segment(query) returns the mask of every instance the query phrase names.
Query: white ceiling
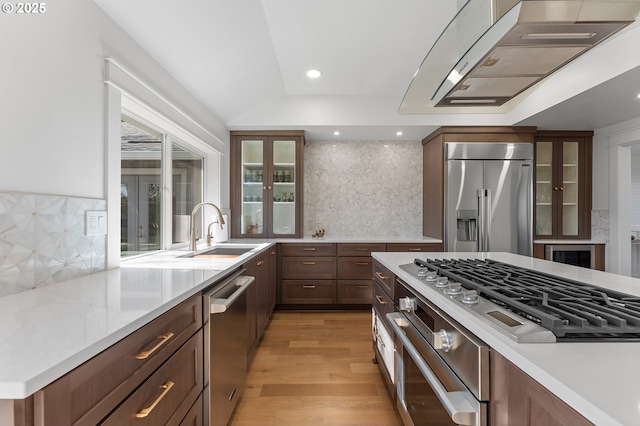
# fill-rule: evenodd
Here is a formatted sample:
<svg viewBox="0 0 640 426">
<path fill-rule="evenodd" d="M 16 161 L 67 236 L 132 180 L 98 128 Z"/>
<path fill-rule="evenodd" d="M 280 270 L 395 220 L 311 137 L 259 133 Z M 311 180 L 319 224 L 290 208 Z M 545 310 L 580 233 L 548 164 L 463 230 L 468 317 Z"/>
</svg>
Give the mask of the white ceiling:
<svg viewBox="0 0 640 426">
<path fill-rule="evenodd" d="M 107 13 L 189 91 L 232 129 L 305 129 L 308 139 L 320 140 L 335 139 L 333 132 L 338 129 L 342 140 L 360 139 L 383 140 L 404 139 L 419 140 L 441 125 L 534 125 L 548 129 L 597 129 L 640 116 L 640 101 L 635 96 L 640 90 L 640 60 L 637 51 L 616 54 L 622 58 L 609 64 L 610 73 L 595 74 L 598 66 L 590 67 L 588 61 L 597 62 L 611 43 L 607 42 L 586 54 L 583 68 L 594 68 L 594 74 L 585 76 L 578 90 L 568 88 L 564 99 L 556 90 L 546 97 L 542 86 L 533 94 L 534 102 L 521 96 L 500 109 L 439 109 L 432 114 L 416 116 L 398 115 L 397 110 L 413 75 L 431 46 L 456 12 L 457 5 L 455 0 L 403 0 L 399 2 L 378 0 L 194 0 L 187 2 L 163 0 L 95 0 Z M 311 68 L 321 69 L 323 76 L 316 80 L 309 80 L 304 73 Z M 630 31 L 640 41 L 640 27 Z M 563 70 L 550 78 L 561 81 Z M 568 76 L 570 82 L 575 84 L 575 76 Z M 398 130 L 404 131 L 403 136 L 395 136 Z"/>
</svg>

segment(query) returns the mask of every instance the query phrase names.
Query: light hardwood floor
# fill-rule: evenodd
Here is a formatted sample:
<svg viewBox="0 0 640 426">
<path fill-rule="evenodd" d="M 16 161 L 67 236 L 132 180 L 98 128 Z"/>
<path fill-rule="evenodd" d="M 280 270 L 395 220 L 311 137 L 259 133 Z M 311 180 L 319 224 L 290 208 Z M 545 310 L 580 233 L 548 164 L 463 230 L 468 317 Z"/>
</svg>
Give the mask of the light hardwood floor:
<svg viewBox="0 0 640 426">
<path fill-rule="evenodd" d="M 229 426 L 264 426 L 271 425 L 294 426 L 359 425 L 402 426 L 401 421 L 388 394 L 377 365 L 372 364 L 371 313 L 363 311 L 333 312 L 295 312 L 279 311 L 274 314 L 259 346 L 249 373 L 244 393 Z"/>
</svg>

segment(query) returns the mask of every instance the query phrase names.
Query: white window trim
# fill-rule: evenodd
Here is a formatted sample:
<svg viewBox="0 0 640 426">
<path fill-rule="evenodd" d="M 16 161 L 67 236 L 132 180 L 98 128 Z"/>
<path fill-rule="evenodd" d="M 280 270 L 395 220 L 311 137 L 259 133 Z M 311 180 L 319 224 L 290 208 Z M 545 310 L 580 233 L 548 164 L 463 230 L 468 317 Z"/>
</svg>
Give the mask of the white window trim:
<svg viewBox="0 0 640 426">
<path fill-rule="evenodd" d="M 147 99 L 150 94 L 161 104 L 169 105 L 176 113 L 176 118 L 185 117 L 199 129 L 203 130 L 221 144 L 224 145 L 221 141 L 169 102 L 162 96 L 111 58 L 106 58 L 105 62 L 106 104 L 106 138 L 107 175 L 106 184 L 108 220 L 107 253 L 105 264 L 108 269 L 120 267 L 120 180 L 121 168 L 120 125 L 121 115 L 125 114 L 153 128 L 160 129 L 176 138 L 176 143 L 203 157 L 203 196 L 205 201 L 221 205 L 221 170 L 223 153 L 208 144 L 172 119 L 160 113 L 150 105 L 140 100 L 145 94 Z M 138 84 L 126 86 L 136 88 L 126 90 L 111 74 L 117 74 L 133 80 Z M 171 224 L 170 203 L 165 203 L 163 207 L 164 229 L 170 229 Z M 171 246 L 171 233 L 165 233 L 162 245 L 166 248 Z M 167 200 L 166 193 L 171 194 L 171 188 L 166 186 L 163 189 L 163 200 Z M 118 74 L 109 72 L 118 69 Z M 171 156 L 169 152 L 162 154 Z"/>
</svg>

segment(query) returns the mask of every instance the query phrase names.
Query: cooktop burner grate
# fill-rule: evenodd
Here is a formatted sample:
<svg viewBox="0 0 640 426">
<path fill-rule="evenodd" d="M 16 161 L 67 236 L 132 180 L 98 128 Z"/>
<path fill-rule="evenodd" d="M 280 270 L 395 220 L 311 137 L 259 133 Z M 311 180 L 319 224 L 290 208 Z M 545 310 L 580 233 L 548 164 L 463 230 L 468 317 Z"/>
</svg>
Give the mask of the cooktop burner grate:
<svg viewBox="0 0 640 426">
<path fill-rule="evenodd" d="M 439 275 L 446 276 L 450 279 L 461 283 L 464 288 L 476 290 L 478 295 L 553 332 L 559 340 L 640 340 L 640 297 L 614 291 L 556 276 L 491 260 L 461 259 L 416 259 L 415 264 L 437 271 Z"/>
</svg>

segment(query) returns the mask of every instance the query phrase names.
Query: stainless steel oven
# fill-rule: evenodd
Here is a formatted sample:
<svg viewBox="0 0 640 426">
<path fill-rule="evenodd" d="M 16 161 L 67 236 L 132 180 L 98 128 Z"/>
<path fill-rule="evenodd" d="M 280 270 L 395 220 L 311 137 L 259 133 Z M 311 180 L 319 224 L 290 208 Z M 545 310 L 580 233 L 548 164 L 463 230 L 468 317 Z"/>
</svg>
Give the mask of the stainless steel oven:
<svg viewBox="0 0 640 426">
<path fill-rule="evenodd" d="M 555 244 L 551 245 L 545 245 L 545 259 L 553 261 L 592 269 L 595 268 L 595 245 L 591 244 Z"/>
<path fill-rule="evenodd" d="M 488 422 L 489 380 L 489 347 L 422 297 L 414 292 L 402 281 L 398 280 L 398 295 L 397 312 L 386 314 L 396 336 L 396 363 L 397 405 L 405 425 L 464 425 L 485 426 Z"/>
</svg>

